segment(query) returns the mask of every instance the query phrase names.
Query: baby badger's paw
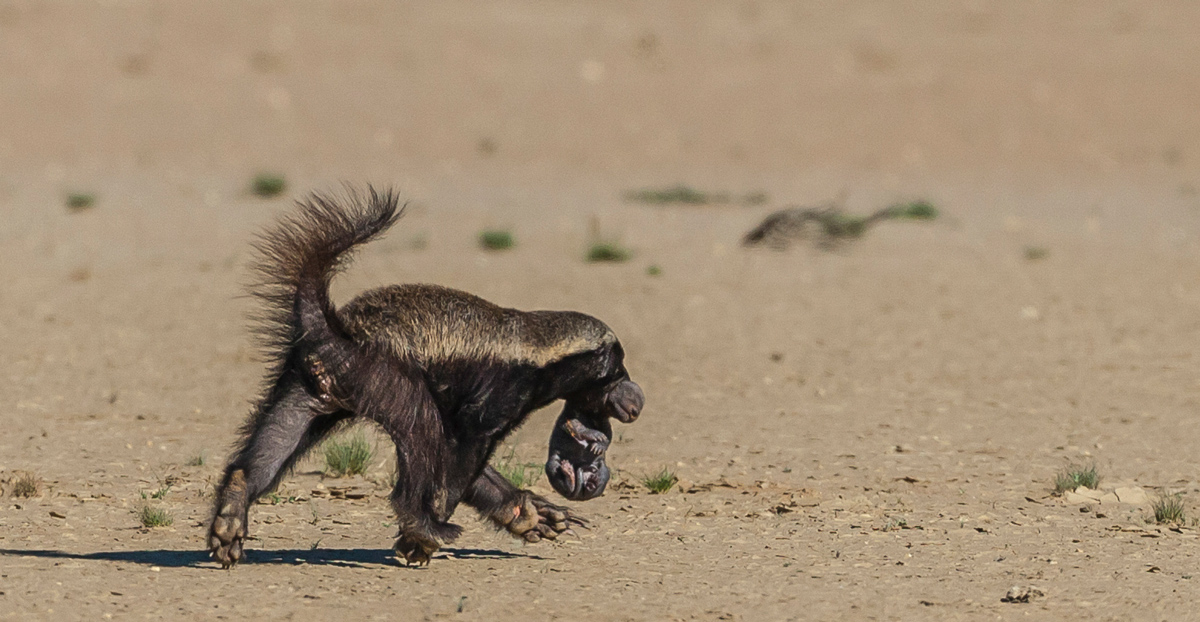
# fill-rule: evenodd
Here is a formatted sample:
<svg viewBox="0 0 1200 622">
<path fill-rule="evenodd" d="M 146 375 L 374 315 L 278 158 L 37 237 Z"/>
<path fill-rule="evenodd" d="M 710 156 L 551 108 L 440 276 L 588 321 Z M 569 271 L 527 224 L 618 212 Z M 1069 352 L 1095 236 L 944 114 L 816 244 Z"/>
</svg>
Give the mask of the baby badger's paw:
<svg viewBox="0 0 1200 622">
<path fill-rule="evenodd" d="M 242 560 L 244 542 L 247 536 L 248 504 L 244 474 L 240 469 L 233 472 L 226 487 L 222 490 L 218 510 L 210 526 L 208 541 L 210 553 L 224 568 L 228 568 Z"/>
</svg>

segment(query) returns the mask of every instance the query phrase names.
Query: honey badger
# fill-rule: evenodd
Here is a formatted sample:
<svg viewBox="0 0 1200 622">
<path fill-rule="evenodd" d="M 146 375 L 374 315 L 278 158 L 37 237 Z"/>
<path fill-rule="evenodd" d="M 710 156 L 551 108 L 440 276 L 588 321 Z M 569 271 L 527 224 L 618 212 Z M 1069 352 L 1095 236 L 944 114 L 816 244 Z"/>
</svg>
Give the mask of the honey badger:
<svg viewBox="0 0 1200 622">
<path fill-rule="evenodd" d="M 297 203 L 297 210 L 258 238 L 257 281 L 250 290 L 263 304 L 256 331 L 271 363 L 262 396 L 242 429 L 243 435 L 218 488 L 207 542 L 213 556 L 227 569 L 243 557 L 250 503 L 274 489 L 293 463 L 341 423 L 352 418 L 372 419 L 388 433 L 396 446 L 397 476 L 391 499 L 400 527 L 395 549 L 409 564 L 427 564 L 435 551 L 462 531 L 448 520 L 461 502 L 473 507 L 498 527 L 531 542 L 554 537 L 581 521 L 569 511 L 529 491 L 516 488 L 487 464 L 497 444 L 534 410 L 561 398 L 567 403 L 551 438 L 551 459 L 559 446 L 551 484 L 568 499 L 589 499 L 603 491 L 595 459 L 570 461 L 581 441 L 557 430 L 566 421 L 577 420 L 582 434 L 600 443 L 599 466 L 603 465 L 607 418 L 635 421 L 644 406 L 644 394 L 625 369 L 623 348 L 608 326 L 587 314 L 565 311 L 521 311 L 500 307 L 470 294 L 434 285 L 394 285 L 367 291 L 337 310 L 327 293 L 331 279 L 344 266 L 348 251 L 381 235 L 402 216 L 395 193 L 369 188 L 365 194 L 348 191 L 344 198 L 316 193 Z"/>
</svg>

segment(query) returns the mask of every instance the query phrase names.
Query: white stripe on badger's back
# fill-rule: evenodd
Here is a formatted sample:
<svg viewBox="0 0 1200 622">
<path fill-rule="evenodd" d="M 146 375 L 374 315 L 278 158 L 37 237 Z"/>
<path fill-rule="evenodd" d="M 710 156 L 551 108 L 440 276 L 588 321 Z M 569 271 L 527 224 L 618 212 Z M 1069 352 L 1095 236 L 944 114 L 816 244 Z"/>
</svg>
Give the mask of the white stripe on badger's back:
<svg viewBox="0 0 1200 622">
<path fill-rule="evenodd" d="M 494 360 L 520 362 L 542 367 L 572 355 L 595 350 L 616 341 L 615 334 L 599 320 L 578 312 L 540 311 L 526 312 L 500 307 L 469 293 L 434 285 L 395 285 L 369 291 L 357 297 L 340 310 L 339 314 L 353 337 L 360 340 L 386 343 L 400 356 L 428 364 L 454 360 Z"/>
</svg>

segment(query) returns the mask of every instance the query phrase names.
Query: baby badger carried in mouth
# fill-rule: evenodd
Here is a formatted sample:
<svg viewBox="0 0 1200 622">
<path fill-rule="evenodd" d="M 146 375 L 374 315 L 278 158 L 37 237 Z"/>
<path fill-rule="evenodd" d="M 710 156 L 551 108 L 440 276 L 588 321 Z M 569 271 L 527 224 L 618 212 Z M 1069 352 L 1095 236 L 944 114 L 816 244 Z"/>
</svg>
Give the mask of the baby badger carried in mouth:
<svg viewBox="0 0 1200 622">
<path fill-rule="evenodd" d="M 448 521 L 460 502 L 472 507 L 494 524 L 529 542 L 553 538 L 582 520 L 537 494 L 517 488 L 487 464 L 498 443 L 534 410 L 561 398 L 567 403 L 551 437 L 547 472 L 555 489 L 568 499 L 585 500 L 601 494 L 609 476 L 603 458 L 612 431 L 606 420 L 635 421 L 644 406 L 644 395 L 625 370 L 623 348 L 611 330 L 597 319 L 577 312 L 521 311 L 499 307 L 471 294 L 433 285 L 395 285 L 367 291 L 336 310 L 327 288 L 350 250 L 379 236 L 397 221 L 402 212 L 393 193 L 371 190 L 338 198 L 314 193 L 258 240 L 257 282 L 250 291 L 264 303 L 257 330 L 271 363 L 263 395 L 244 426 L 242 439 L 221 480 L 207 542 L 214 557 L 226 568 L 243 558 L 250 503 L 273 490 L 294 462 L 346 419 L 358 418 L 376 421 L 395 443 L 398 473 L 391 499 L 400 526 L 395 548 L 408 564 L 427 564 L 435 550 L 458 537 L 462 528 Z"/>
</svg>

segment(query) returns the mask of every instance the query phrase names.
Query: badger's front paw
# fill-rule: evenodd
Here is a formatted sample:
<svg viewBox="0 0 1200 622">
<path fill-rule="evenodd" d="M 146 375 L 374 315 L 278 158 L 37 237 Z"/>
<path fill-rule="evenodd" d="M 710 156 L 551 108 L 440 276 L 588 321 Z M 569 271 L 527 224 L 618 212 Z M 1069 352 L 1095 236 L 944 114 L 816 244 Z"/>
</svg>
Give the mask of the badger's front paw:
<svg viewBox="0 0 1200 622">
<path fill-rule="evenodd" d="M 543 497 L 528 491 L 522 491 L 522 494 L 512 508 L 512 519 L 502 526 L 510 533 L 531 543 L 543 540 L 555 540 L 561 533 L 573 534 L 572 526 L 586 527 L 587 521 L 572 514 L 568 508 L 553 504 Z"/>
</svg>

